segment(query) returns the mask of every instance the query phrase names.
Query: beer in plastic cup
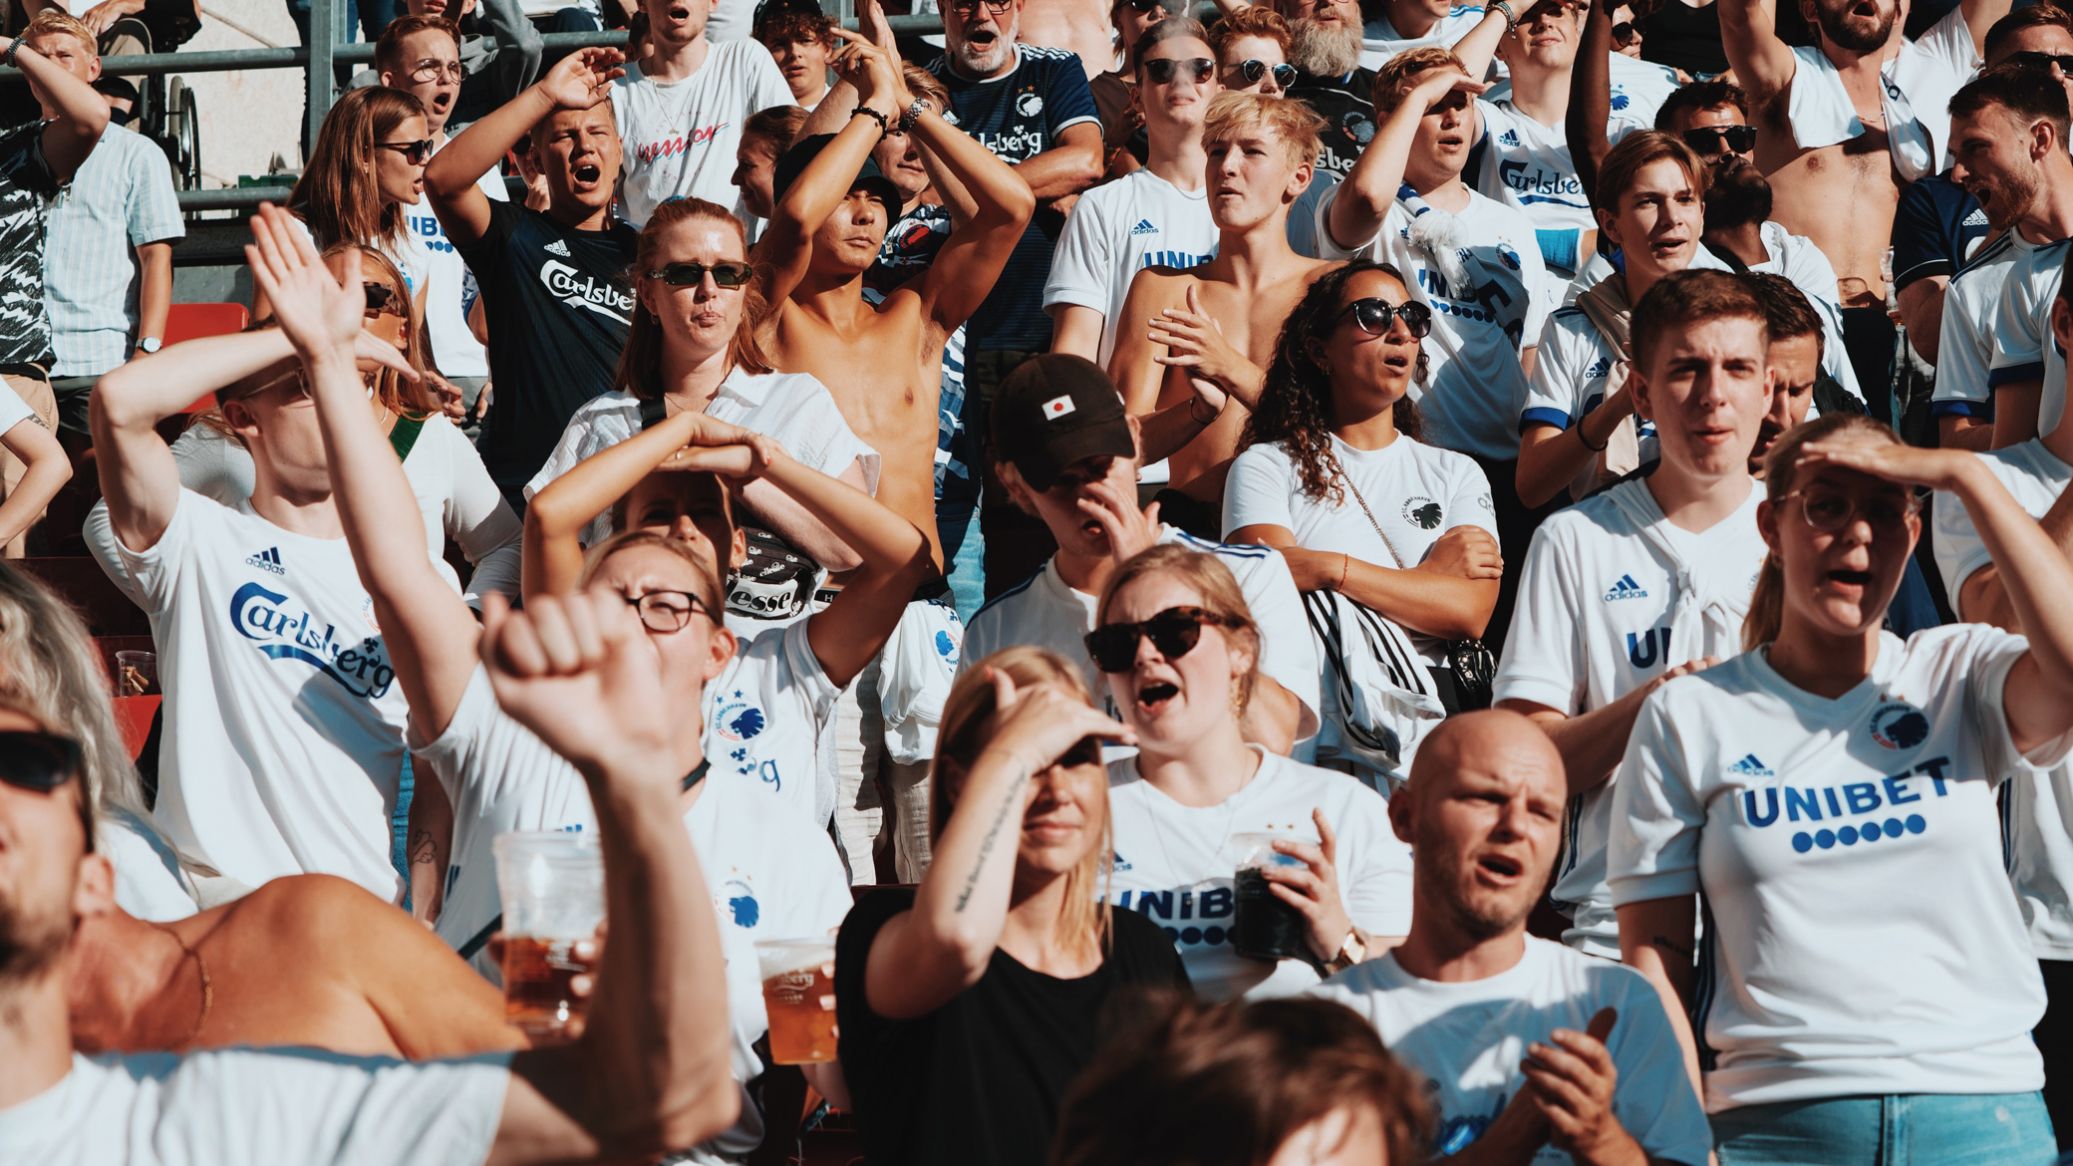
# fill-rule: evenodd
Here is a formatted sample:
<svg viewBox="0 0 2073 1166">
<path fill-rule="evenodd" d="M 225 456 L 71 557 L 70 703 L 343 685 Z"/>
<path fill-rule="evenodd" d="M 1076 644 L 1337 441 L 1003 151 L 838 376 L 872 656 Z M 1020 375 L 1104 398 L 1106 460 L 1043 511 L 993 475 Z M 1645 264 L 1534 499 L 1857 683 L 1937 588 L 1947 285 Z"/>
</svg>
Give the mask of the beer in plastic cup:
<svg viewBox="0 0 2073 1166">
<path fill-rule="evenodd" d="M 603 862 L 595 836 L 577 832 L 523 831 L 500 834 L 492 844 L 503 911 L 503 975 L 507 1021 L 525 1032 L 537 1045 L 567 1039 L 570 1024 L 584 1015 L 588 1002 L 575 996 L 570 986 L 575 975 L 592 971 L 591 965 L 575 958 L 572 949 L 580 941 L 593 939 L 604 916 Z"/>
<path fill-rule="evenodd" d="M 136 696 L 155 695 L 160 693 L 156 664 L 156 652 L 141 650 L 124 650 L 115 653 L 117 668 L 117 696 Z"/>
<path fill-rule="evenodd" d="M 1232 946 L 1240 954 L 1253 958 L 1276 960 L 1303 955 L 1308 924 L 1300 912 L 1274 895 L 1264 871 L 1268 866 L 1303 867 L 1301 860 L 1273 849 L 1276 840 L 1293 839 L 1292 835 L 1273 832 L 1252 832 L 1233 835 L 1233 845 L 1239 856 L 1235 879 L 1235 911 L 1231 935 Z"/>
<path fill-rule="evenodd" d="M 837 1033 L 833 976 L 835 947 L 833 939 L 780 939 L 755 942 L 767 1014 L 772 1062 L 779 1064 L 803 1064 L 827 1062 L 837 1059 Z"/>
</svg>

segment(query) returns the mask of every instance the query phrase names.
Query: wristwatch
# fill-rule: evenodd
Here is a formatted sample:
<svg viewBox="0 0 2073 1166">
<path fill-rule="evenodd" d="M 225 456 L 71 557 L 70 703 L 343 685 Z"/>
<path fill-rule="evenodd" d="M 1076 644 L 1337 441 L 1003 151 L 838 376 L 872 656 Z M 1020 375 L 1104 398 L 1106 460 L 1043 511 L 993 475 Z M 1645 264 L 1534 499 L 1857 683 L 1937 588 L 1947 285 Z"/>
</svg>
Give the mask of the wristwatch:
<svg viewBox="0 0 2073 1166">
<path fill-rule="evenodd" d="M 1347 936 L 1333 956 L 1322 964 L 1320 970 L 1325 977 L 1333 976 L 1365 960 L 1368 953 L 1368 945 L 1356 928 L 1350 929 Z"/>
<path fill-rule="evenodd" d="M 156 354 L 162 347 L 162 339 L 158 337 L 143 337 L 137 343 L 136 348 L 148 354 Z"/>
</svg>

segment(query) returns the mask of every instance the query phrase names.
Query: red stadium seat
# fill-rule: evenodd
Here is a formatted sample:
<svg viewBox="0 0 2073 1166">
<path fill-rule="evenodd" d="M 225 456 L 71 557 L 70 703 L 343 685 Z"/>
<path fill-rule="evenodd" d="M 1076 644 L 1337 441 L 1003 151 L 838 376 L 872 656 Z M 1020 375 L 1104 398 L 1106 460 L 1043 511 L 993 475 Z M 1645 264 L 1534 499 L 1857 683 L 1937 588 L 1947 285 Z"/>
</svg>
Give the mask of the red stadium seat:
<svg viewBox="0 0 2073 1166">
<path fill-rule="evenodd" d="M 163 341 L 168 345 L 182 341 L 210 336 L 232 334 L 243 330 L 249 322 L 249 311 L 245 305 L 234 303 L 185 303 L 170 305 Z M 198 413 L 213 408 L 216 402 L 214 393 L 207 393 L 185 408 L 186 413 Z"/>
</svg>

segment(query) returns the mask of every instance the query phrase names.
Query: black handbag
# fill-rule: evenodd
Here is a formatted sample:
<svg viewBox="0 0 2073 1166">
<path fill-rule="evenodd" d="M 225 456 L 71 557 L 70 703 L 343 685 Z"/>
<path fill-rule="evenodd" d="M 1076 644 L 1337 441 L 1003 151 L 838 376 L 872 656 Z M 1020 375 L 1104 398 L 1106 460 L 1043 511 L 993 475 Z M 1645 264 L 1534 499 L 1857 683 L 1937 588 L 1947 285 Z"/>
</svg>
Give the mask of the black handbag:
<svg viewBox="0 0 2073 1166">
<path fill-rule="evenodd" d="M 1494 654 L 1481 638 L 1465 638 L 1446 642 L 1444 663 L 1430 668 L 1441 704 L 1449 714 L 1486 709 L 1491 706 L 1497 662 Z M 1349 475 L 1342 480 L 1400 570 L 1406 566 Z"/>
</svg>

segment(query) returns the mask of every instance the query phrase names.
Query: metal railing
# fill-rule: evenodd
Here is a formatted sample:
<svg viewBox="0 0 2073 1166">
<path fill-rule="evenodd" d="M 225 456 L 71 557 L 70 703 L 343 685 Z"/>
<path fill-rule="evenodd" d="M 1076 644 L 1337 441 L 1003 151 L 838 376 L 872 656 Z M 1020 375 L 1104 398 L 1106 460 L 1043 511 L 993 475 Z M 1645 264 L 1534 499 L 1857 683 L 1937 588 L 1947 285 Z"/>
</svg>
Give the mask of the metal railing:
<svg viewBox="0 0 2073 1166">
<path fill-rule="evenodd" d="M 103 59 L 103 75 L 138 76 L 295 68 L 304 70 L 306 102 L 304 140 L 312 142 L 340 91 L 335 75 L 336 66 L 371 62 L 374 45 L 347 40 L 345 0 L 310 0 L 310 44 L 300 46 L 190 52 L 166 52 L 113 56 Z M 291 186 L 269 184 L 179 191 L 177 197 L 182 211 L 248 210 L 263 202 L 285 200 Z M 550 51 L 601 46 L 623 46 L 628 36 L 625 29 L 542 35 L 543 48 Z M 941 32 L 941 17 L 932 13 L 892 16 L 889 21 L 896 32 L 925 34 Z M 854 0 L 831 0 L 829 14 L 848 28 L 856 28 Z M 0 83 L 18 78 L 19 70 L 0 67 Z"/>
</svg>

